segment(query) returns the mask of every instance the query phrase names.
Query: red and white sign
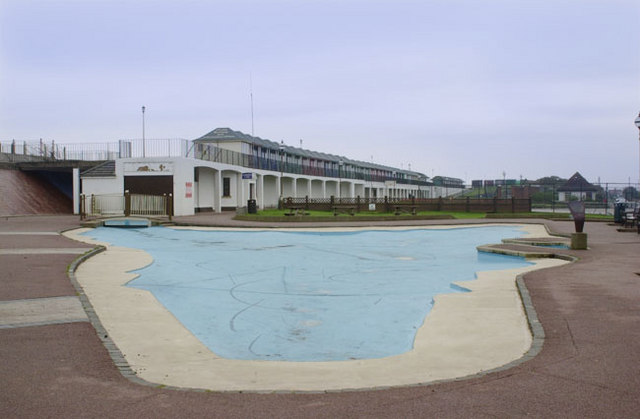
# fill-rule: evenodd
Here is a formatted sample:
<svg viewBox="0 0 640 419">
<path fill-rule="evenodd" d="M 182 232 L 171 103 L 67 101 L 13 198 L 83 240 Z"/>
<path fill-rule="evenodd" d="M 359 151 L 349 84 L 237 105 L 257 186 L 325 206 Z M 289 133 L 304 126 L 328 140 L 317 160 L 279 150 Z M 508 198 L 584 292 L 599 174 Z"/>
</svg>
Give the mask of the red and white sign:
<svg viewBox="0 0 640 419">
<path fill-rule="evenodd" d="M 185 185 L 185 198 L 192 198 L 193 192 L 193 183 L 191 182 L 186 182 Z"/>
</svg>

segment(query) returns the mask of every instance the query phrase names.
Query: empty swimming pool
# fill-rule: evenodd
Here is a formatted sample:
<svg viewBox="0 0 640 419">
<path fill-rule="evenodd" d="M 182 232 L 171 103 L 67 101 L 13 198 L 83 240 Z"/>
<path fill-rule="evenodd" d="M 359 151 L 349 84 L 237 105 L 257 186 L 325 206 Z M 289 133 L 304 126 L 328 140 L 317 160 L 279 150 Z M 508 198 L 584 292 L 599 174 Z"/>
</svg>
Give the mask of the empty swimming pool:
<svg viewBox="0 0 640 419">
<path fill-rule="evenodd" d="M 93 238 L 120 246 L 142 249 L 153 255 L 154 263 L 138 271 L 140 276 L 128 286 L 149 290 L 178 320 L 215 353 L 228 359 L 298 361 L 326 361 L 381 358 L 411 351 L 416 332 L 429 312 L 434 294 L 461 292 L 451 282 L 473 279 L 476 271 L 506 269 L 528 265 L 524 259 L 476 252 L 476 245 L 499 242 L 503 238 L 520 236 L 522 232 L 516 227 L 492 226 L 438 230 L 419 229 L 398 231 L 312 232 L 284 231 L 190 231 L 156 227 L 138 230 L 118 230 L 99 228 L 87 234 Z"/>
</svg>

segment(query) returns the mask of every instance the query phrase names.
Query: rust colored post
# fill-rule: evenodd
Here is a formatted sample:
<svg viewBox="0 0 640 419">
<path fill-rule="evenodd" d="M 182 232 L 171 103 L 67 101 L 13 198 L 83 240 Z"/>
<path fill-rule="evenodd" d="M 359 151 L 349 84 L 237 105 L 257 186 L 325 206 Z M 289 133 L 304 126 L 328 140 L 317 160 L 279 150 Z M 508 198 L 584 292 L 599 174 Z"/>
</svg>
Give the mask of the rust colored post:
<svg viewBox="0 0 640 419">
<path fill-rule="evenodd" d="M 130 216 L 131 212 L 131 201 L 130 194 L 128 190 L 126 190 L 125 193 L 124 197 L 125 201 L 124 215 L 127 217 Z"/>
</svg>

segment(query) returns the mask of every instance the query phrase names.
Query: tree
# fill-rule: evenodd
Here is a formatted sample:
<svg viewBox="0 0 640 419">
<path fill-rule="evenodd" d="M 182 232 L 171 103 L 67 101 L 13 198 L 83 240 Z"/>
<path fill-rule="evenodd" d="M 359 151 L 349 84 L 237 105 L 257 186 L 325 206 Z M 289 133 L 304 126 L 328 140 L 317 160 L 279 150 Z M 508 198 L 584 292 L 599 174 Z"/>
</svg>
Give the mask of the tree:
<svg viewBox="0 0 640 419">
<path fill-rule="evenodd" d="M 557 176 L 547 176 L 536 180 L 535 183 L 542 185 L 559 185 L 563 184 L 567 182 L 567 180 L 559 177 Z"/>
</svg>

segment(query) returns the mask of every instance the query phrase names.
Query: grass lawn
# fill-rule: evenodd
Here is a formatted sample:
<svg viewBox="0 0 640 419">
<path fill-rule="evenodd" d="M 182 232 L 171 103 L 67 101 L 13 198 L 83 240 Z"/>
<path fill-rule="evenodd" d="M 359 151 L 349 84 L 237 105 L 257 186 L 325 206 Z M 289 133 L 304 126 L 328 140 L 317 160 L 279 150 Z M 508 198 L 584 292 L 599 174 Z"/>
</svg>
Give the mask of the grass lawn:
<svg viewBox="0 0 640 419">
<path fill-rule="evenodd" d="M 332 211 L 317 211 L 315 210 L 307 211 L 304 216 L 285 216 L 286 210 L 267 209 L 259 211 L 255 214 L 237 215 L 236 219 L 242 220 L 265 221 L 330 221 L 351 219 L 368 220 L 424 219 L 480 219 L 485 218 L 489 219 L 522 218 L 539 218 L 570 219 L 570 215 L 566 213 L 539 212 L 523 213 L 482 213 L 423 211 L 419 212 L 414 216 L 410 214 L 401 214 L 396 216 L 394 213 L 386 213 L 363 211 L 352 216 L 348 214 L 339 214 L 335 217 Z M 591 214 L 587 214 L 585 219 L 595 221 L 612 221 L 614 217 L 610 216 Z"/>
</svg>

